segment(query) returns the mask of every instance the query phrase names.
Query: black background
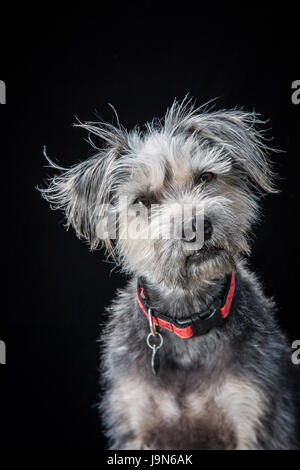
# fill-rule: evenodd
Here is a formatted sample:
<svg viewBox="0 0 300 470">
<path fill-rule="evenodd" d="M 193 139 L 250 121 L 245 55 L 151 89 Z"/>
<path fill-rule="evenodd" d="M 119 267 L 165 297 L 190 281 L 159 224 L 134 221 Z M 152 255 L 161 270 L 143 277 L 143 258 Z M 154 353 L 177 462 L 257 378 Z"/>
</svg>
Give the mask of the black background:
<svg viewBox="0 0 300 470">
<path fill-rule="evenodd" d="M 9 447 L 78 448 L 103 448 L 105 444 L 96 405 L 99 400 L 99 347 L 97 340 L 101 333 L 102 312 L 117 288 L 126 282 L 104 259 L 101 252 L 91 254 L 84 243 L 76 239 L 73 231 L 64 231 L 62 214 L 51 211 L 35 189 L 52 173 L 45 165 L 41 149 L 46 145 L 48 154 L 63 166 L 68 166 L 91 155 L 84 132 L 71 126 L 76 116 L 82 120 L 95 120 L 95 110 L 106 120 L 116 122 L 108 103 L 115 105 L 121 122 L 128 128 L 164 114 L 176 96 L 180 100 L 189 92 L 199 105 L 217 96 L 216 108 L 239 107 L 261 113 L 269 122 L 271 145 L 286 152 L 273 155 L 280 177 L 281 194 L 267 197 L 264 202 L 264 219 L 258 228 L 250 264 L 263 280 L 266 293 L 276 297 L 281 325 L 291 340 L 300 339 L 298 269 L 298 199 L 299 119 L 300 107 L 291 102 L 291 83 L 299 77 L 298 25 L 295 12 L 276 8 L 231 10 L 205 7 L 200 3 L 159 3 L 147 1 L 125 5 L 109 4 L 71 6 L 68 11 L 54 4 L 5 12 L 2 20 L 0 78 L 7 84 L 7 104 L 0 107 L 1 202 L 2 216 L 2 289 L 0 339 L 7 343 L 7 365 L 0 365 L 1 393 L 1 426 Z"/>
</svg>

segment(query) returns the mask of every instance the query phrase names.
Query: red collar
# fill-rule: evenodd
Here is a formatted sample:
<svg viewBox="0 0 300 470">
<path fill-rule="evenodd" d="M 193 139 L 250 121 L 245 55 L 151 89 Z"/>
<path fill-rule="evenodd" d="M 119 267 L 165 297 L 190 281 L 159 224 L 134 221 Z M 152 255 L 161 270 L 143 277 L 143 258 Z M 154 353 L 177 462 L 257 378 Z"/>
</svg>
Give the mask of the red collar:
<svg viewBox="0 0 300 470">
<path fill-rule="evenodd" d="M 219 304 L 214 306 L 207 311 L 199 313 L 194 313 L 189 317 L 182 321 L 177 320 L 160 313 L 150 307 L 147 302 L 141 280 L 138 278 L 138 286 L 136 291 L 136 295 L 140 308 L 149 320 L 148 310 L 151 308 L 152 315 L 154 324 L 159 327 L 165 329 L 174 333 L 178 336 L 185 339 L 205 334 L 213 327 L 221 325 L 223 321 L 229 314 L 232 301 L 235 289 L 235 276 L 233 271 L 232 274 L 228 276 L 222 301 L 219 301 Z"/>
</svg>

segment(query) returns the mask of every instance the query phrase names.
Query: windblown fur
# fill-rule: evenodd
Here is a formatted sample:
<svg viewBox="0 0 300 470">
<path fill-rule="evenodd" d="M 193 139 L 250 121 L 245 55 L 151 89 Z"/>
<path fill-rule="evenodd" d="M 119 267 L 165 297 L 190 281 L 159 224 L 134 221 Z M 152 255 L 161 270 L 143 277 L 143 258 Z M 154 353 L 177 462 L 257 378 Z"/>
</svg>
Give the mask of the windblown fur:
<svg viewBox="0 0 300 470">
<path fill-rule="evenodd" d="M 111 449 L 296 449 L 295 393 L 289 347 L 276 322 L 274 303 L 265 297 L 258 281 L 249 271 L 243 258 L 250 253 L 251 233 L 259 215 L 259 203 L 263 194 L 275 192 L 274 177 L 263 136 L 257 127 L 262 124 L 257 115 L 239 110 L 211 111 L 196 109 L 188 102 L 179 103 L 175 101 L 163 120 L 157 120 L 128 132 L 123 128 L 101 123 L 78 124 L 106 143 L 93 157 L 66 170 L 50 162 L 59 172 L 41 192 L 53 208 L 65 210 L 68 226 L 73 226 L 78 236 L 88 241 L 92 250 L 102 245 L 130 278 L 126 288 L 118 292 L 108 312 L 108 323 L 102 336 L 103 348 L 102 377 L 106 390 L 100 407 Z M 225 278 L 233 269 L 236 274 L 236 291 L 229 316 L 221 327 L 215 328 L 205 335 L 185 340 L 167 331 L 161 331 L 165 343 L 159 351 L 160 367 L 158 374 L 153 376 L 150 365 L 151 353 L 146 344 L 149 324 L 139 309 L 135 296 L 137 277 L 142 276 L 153 308 L 182 320 L 192 312 L 204 310 L 221 294 Z M 188 262 L 193 252 L 183 239 L 165 237 L 171 221 L 179 224 L 183 204 L 189 204 L 204 212 L 212 227 L 210 238 L 193 250 L 201 254 L 197 262 Z M 119 232 L 115 240 L 100 237 L 99 232 L 106 205 L 116 218 Z M 129 238 L 121 218 L 125 209 L 129 215 L 128 223 L 139 221 L 139 237 Z M 133 209 L 140 198 L 147 198 L 155 207 L 137 214 Z M 206 172 L 214 176 L 209 184 L 200 179 Z M 159 227 L 162 235 L 150 239 L 147 235 L 149 229 L 155 234 Z M 127 201 L 118 206 L 120 195 Z"/>
</svg>

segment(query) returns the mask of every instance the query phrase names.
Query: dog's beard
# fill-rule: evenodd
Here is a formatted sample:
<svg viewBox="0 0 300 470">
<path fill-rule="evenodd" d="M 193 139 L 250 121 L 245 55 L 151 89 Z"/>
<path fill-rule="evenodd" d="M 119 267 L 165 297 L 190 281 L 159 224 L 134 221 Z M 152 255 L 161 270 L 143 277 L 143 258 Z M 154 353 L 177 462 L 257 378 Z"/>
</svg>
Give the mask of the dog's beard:
<svg viewBox="0 0 300 470">
<path fill-rule="evenodd" d="M 220 245 L 213 245 L 205 244 L 200 250 L 192 251 L 186 256 L 185 263 L 185 275 L 184 277 L 185 281 L 183 284 L 193 286 L 200 281 L 208 281 L 212 279 L 222 277 L 233 269 L 236 263 L 237 255 L 233 252 Z"/>
<path fill-rule="evenodd" d="M 223 248 L 215 246 L 210 246 L 205 244 L 199 249 L 191 250 L 189 253 L 186 257 L 186 263 L 187 267 L 191 266 L 192 264 L 197 265 L 201 264 L 205 262 L 213 259 L 220 256 L 224 250 Z"/>
<path fill-rule="evenodd" d="M 189 250 L 184 253 L 180 250 L 176 253 L 176 249 L 164 250 L 155 258 L 155 266 L 152 272 L 145 273 L 148 278 L 153 282 L 172 290 L 182 290 L 186 291 L 198 289 L 199 283 L 223 277 L 234 269 L 238 256 L 224 247 L 205 244 L 201 249 Z M 150 270 L 150 265 L 146 267 Z"/>
<path fill-rule="evenodd" d="M 186 262 L 186 271 L 188 279 L 194 278 L 197 279 L 208 280 L 215 277 L 221 277 L 235 266 L 237 256 L 233 253 L 228 251 L 224 248 L 211 246 L 204 246 L 203 248 L 187 257 Z"/>
<path fill-rule="evenodd" d="M 131 243 L 125 239 L 120 246 L 122 253 L 122 262 L 119 264 L 123 266 L 125 272 L 130 273 L 135 273 L 139 276 L 143 276 L 154 284 L 159 285 L 169 290 L 195 290 L 202 281 L 209 281 L 222 278 L 233 270 L 240 256 L 241 252 L 245 251 L 246 244 L 246 240 L 244 236 L 241 232 L 236 232 L 234 238 L 232 232 L 227 234 L 223 232 L 223 236 L 204 242 L 204 246 L 200 243 L 183 244 L 181 240 L 170 239 L 166 240 L 159 239 L 154 241 L 144 240 L 136 241 Z"/>
</svg>

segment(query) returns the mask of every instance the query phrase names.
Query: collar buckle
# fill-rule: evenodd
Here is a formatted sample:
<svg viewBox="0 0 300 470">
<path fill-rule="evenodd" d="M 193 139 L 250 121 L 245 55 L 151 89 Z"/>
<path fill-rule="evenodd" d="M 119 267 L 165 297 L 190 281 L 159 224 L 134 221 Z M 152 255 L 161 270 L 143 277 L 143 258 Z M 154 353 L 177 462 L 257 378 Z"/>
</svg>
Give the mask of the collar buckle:
<svg viewBox="0 0 300 470">
<path fill-rule="evenodd" d="M 193 314 L 190 318 L 192 326 L 193 326 L 194 334 L 199 336 L 205 334 L 210 330 L 215 327 L 222 325 L 223 321 L 222 317 L 220 314 L 220 310 L 219 306 L 204 312 L 198 313 Z"/>
</svg>

